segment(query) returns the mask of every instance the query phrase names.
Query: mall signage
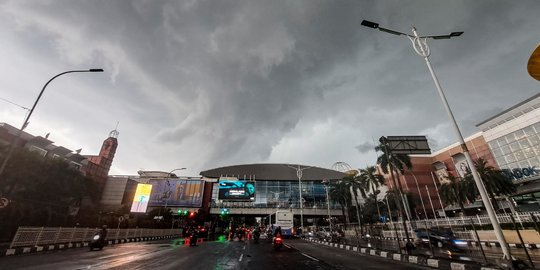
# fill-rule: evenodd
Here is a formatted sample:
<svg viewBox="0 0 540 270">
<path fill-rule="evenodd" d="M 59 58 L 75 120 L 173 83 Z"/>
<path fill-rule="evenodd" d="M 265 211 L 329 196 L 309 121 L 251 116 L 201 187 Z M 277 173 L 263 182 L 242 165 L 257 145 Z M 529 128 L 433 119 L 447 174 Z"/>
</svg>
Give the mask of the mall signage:
<svg viewBox="0 0 540 270">
<path fill-rule="evenodd" d="M 240 181 L 220 180 L 219 185 L 218 195 L 218 199 L 222 200 L 235 201 L 255 201 L 255 182 L 251 181 Z"/>
<path fill-rule="evenodd" d="M 533 167 L 522 168 L 508 169 L 504 169 L 502 170 L 506 177 L 511 180 L 520 180 L 528 178 L 534 176 L 540 175 L 540 169 L 537 169 L 536 166 L 531 166 Z"/>
</svg>

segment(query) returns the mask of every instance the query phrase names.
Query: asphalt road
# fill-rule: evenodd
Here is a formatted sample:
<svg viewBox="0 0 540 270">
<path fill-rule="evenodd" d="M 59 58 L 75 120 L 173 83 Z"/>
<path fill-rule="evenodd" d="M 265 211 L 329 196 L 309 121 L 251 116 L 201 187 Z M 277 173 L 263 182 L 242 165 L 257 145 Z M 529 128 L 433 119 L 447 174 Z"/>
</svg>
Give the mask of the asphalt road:
<svg viewBox="0 0 540 270">
<path fill-rule="evenodd" d="M 286 245 L 281 251 L 274 251 L 271 244 L 262 239 L 258 245 L 251 242 L 232 242 L 224 241 L 206 242 L 195 247 L 174 244 L 170 239 L 161 241 L 129 243 L 105 247 L 102 251 L 90 251 L 86 248 L 81 248 L 5 257 L 0 258 L 0 269 L 49 269 L 53 270 L 74 269 L 205 269 L 219 270 L 232 269 L 255 269 L 259 270 L 294 269 L 324 270 L 329 269 L 387 269 L 391 268 L 402 269 L 428 269 L 422 267 L 360 254 L 356 252 L 341 250 L 320 245 L 301 240 L 285 240 Z"/>
</svg>

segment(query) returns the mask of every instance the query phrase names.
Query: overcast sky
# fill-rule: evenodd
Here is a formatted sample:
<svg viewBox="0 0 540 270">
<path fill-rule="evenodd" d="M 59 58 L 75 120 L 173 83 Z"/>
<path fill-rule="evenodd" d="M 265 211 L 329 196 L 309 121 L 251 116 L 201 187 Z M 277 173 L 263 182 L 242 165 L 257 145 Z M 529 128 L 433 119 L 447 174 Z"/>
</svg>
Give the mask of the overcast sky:
<svg viewBox="0 0 540 270">
<path fill-rule="evenodd" d="M 135 174 L 139 169 L 168 171 L 181 167 L 189 168 L 180 175 L 196 176 L 200 171 L 221 166 L 261 162 L 305 164 L 329 168 L 337 161 L 347 162 L 355 169 L 375 164 L 373 141 L 388 135 L 427 135 L 434 151 L 457 141 L 423 59 L 415 54 L 408 39 L 359 26 L 363 19 L 379 22 L 381 26 L 405 32 L 415 26 L 421 34 L 446 34 L 452 31 L 465 31 L 462 36 L 454 39 L 430 41 L 432 63 L 465 136 L 477 133 L 476 124 L 539 92 L 540 84 L 528 75 L 526 67 L 529 56 L 540 41 L 540 1 L 467 0 L 459 1 L 305 1 L 255 0 L 235 1 L 89 1 L 1 0 L 0 5 L 0 121 L 19 127 L 27 111 L 4 100 L 30 108 L 45 82 L 57 73 L 73 69 L 104 68 L 105 73 L 79 73 L 64 75 L 49 85 L 30 121 L 27 131 L 35 135 L 51 134 L 49 138 L 57 144 L 90 155 L 97 154 L 103 141 L 119 122 L 119 145 L 110 174 Z"/>
</svg>

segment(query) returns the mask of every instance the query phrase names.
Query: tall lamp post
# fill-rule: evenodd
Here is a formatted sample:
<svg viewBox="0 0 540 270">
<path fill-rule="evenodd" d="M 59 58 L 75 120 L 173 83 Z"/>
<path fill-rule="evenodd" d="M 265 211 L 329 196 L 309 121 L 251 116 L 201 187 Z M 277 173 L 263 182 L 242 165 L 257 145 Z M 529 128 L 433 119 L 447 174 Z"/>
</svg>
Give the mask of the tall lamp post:
<svg viewBox="0 0 540 270">
<path fill-rule="evenodd" d="M 413 48 L 418 55 L 424 58 L 428 69 L 435 84 L 444 107 L 452 124 L 455 133 L 460 143 L 462 150 L 472 174 L 493 227 L 498 241 L 500 243 L 505 259 L 512 260 L 508 246 L 502 232 L 500 225 L 497 220 L 495 212 L 490 202 L 489 197 L 473 163 L 462 134 L 456 121 L 440 84 L 429 61 L 430 51 L 427 41 L 428 38 L 433 39 L 449 39 L 453 37 L 457 37 L 463 34 L 463 32 L 452 32 L 447 35 L 423 36 L 419 36 L 415 28 L 413 26 L 412 31 L 413 35 L 408 34 L 385 28 L 379 27 L 378 23 L 363 20 L 360 24 L 366 27 L 380 30 L 381 31 L 396 35 L 404 35 L 408 37 L 412 44 Z"/>
<path fill-rule="evenodd" d="M 332 231 L 333 225 L 332 227 L 332 222 L 330 212 L 330 203 L 329 198 L 328 187 L 330 183 L 331 182 L 327 179 L 323 179 L 322 183 L 324 184 L 325 188 L 326 195 L 327 207 L 327 211 L 330 228 Z"/>
<path fill-rule="evenodd" d="M 0 178 L 4 171 L 6 166 L 12 155 L 17 143 L 19 142 L 22 132 L 27 126 L 29 124 L 29 120 L 31 116 L 41 97 L 49 83 L 58 77 L 62 75 L 70 73 L 93 72 L 103 72 L 103 69 L 89 69 L 85 70 L 72 70 L 63 72 L 56 75 L 46 82 L 39 94 L 32 107 L 26 117 L 23 123 L 10 147 L 9 151 L 2 164 L 0 168 Z"/>
<path fill-rule="evenodd" d="M 170 198 L 171 193 L 170 186 L 169 178 L 171 178 L 171 174 L 175 171 L 180 170 L 184 170 L 187 168 L 178 168 L 171 171 L 167 174 L 167 182 L 168 190 L 166 191 L 164 191 L 163 196 L 164 197 L 166 198 L 165 207 L 166 209 L 168 205 L 168 201 Z"/>
<path fill-rule="evenodd" d="M 301 167 L 300 165 L 297 165 L 297 167 L 291 166 L 287 166 L 290 168 L 296 170 L 297 178 L 298 176 L 299 186 L 299 197 L 300 205 L 301 225 L 301 234 L 303 234 L 304 223 L 303 222 L 303 205 L 302 190 L 302 186 L 301 179 L 303 175 L 303 171 L 307 169 L 312 168 L 311 166 L 302 168 Z"/>
</svg>

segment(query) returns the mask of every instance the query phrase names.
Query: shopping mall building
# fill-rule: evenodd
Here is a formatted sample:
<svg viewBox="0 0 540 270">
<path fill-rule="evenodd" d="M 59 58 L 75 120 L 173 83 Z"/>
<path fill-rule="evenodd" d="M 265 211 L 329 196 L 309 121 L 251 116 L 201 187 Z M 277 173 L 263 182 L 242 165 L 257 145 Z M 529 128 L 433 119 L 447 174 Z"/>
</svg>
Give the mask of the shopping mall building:
<svg viewBox="0 0 540 270">
<path fill-rule="evenodd" d="M 187 211 L 199 213 L 205 215 L 219 215 L 223 209 L 227 209 L 230 216 L 254 217 L 265 217 L 274 213 L 278 210 L 287 210 L 292 212 L 295 218 L 300 218 L 300 197 L 298 176 L 301 176 L 302 213 L 305 221 L 309 224 L 316 221 L 316 218 L 327 218 L 329 213 L 333 216 L 342 216 L 340 205 L 332 201 L 327 205 L 326 187 L 322 180 L 328 180 L 329 184 L 343 178 L 346 174 L 333 170 L 302 165 L 280 164 L 248 164 L 216 168 L 201 172 L 199 177 L 187 177 L 159 171 L 139 171 L 138 175 L 124 176 L 110 176 L 101 200 L 102 208 L 110 210 L 118 209 L 123 206 L 131 207 L 133 203 L 138 184 L 152 184 L 147 205 L 148 209 L 163 207 L 171 208 L 174 213 Z M 297 173 L 298 167 L 301 171 L 301 175 Z M 142 211 L 147 212 L 146 208 Z"/>
<path fill-rule="evenodd" d="M 211 205 L 211 214 L 219 214 L 222 208 L 227 208 L 231 215 L 239 215 L 264 216 L 274 213 L 278 210 L 291 210 L 295 216 L 300 216 L 300 193 L 303 200 L 303 218 L 328 217 L 328 211 L 326 187 L 323 183 L 325 179 L 332 183 L 346 176 L 344 173 L 324 168 L 301 165 L 283 164 L 248 164 L 216 168 L 201 172 L 201 176 L 215 181 L 212 188 Z M 220 192 L 220 183 L 226 179 L 237 179 L 241 181 L 254 183 L 254 196 L 240 200 L 236 198 L 228 198 L 224 192 Z M 330 214 L 337 217 L 342 215 L 339 205 L 330 201 Z M 301 192 L 299 192 L 299 175 L 301 179 Z"/>
<path fill-rule="evenodd" d="M 501 169 L 505 174 L 517 187 L 517 193 L 508 200 L 500 197 L 499 204 L 501 211 L 510 208 L 510 203 L 515 204 L 518 209 L 525 211 L 540 211 L 540 94 L 537 94 L 476 125 L 481 131 L 465 139 L 468 148 L 473 160 L 480 158 L 486 160 L 490 166 Z M 438 192 L 438 185 L 444 183 L 448 174 L 458 177 L 463 177 L 468 168 L 459 143 L 455 143 L 428 155 L 421 155 L 411 156 L 413 169 L 400 176 L 401 186 L 415 198 L 416 211 L 413 215 L 423 218 L 424 216 L 431 217 L 435 216 L 452 215 L 460 211 L 459 207 L 445 205 L 441 202 Z M 480 202 L 475 202 L 466 206 L 467 211 L 482 213 L 484 209 Z M 390 187 L 392 186 L 389 176 L 385 176 Z"/>
</svg>

